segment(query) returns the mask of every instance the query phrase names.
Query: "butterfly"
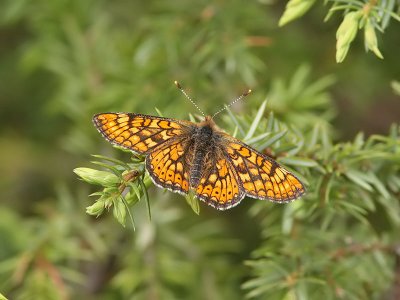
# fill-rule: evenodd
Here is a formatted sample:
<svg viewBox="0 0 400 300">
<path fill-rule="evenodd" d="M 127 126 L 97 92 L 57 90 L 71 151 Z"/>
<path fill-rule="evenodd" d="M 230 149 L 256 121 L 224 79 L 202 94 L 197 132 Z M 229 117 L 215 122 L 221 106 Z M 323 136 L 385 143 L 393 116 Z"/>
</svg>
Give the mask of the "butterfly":
<svg viewBox="0 0 400 300">
<path fill-rule="evenodd" d="M 218 210 L 225 210 L 235 206 L 246 196 L 263 200 L 269 200 L 279 203 L 289 202 L 305 194 L 305 188 L 298 178 L 271 158 L 261 153 L 218 128 L 212 117 L 206 116 L 202 122 L 196 123 L 188 121 L 131 113 L 100 113 L 93 116 L 93 122 L 100 133 L 111 143 L 130 150 L 135 153 L 145 156 L 145 167 L 155 185 L 182 194 L 188 194 L 191 190 L 196 197 Z"/>
</svg>

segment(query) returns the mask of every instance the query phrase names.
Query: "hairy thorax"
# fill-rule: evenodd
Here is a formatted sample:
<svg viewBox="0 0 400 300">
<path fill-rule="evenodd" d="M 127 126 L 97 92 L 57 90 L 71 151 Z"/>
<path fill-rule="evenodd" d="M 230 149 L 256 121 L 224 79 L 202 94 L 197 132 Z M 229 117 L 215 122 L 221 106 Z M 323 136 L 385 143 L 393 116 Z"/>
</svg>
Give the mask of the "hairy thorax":
<svg viewBox="0 0 400 300">
<path fill-rule="evenodd" d="M 209 117 L 206 117 L 205 121 L 200 123 L 193 131 L 191 138 L 191 143 L 190 143 L 193 148 L 195 155 L 189 163 L 191 164 L 190 183 L 190 187 L 196 187 L 199 183 L 199 181 L 203 174 L 203 170 L 208 169 L 211 167 L 206 164 L 216 160 L 212 157 L 216 156 L 219 150 L 217 147 L 219 141 L 221 137 L 215 124 Z"/>
</svg>

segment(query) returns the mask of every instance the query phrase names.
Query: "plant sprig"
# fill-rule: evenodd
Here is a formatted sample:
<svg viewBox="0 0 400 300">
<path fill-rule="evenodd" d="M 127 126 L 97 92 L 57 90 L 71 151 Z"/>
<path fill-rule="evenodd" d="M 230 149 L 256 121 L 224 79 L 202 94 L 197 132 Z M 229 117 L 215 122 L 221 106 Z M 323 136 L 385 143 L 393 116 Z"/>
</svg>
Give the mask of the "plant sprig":
<svg viewBox="0 0 400 300">
<path fill-rule="evenodd" d="M 378 58 L 383 59 L 383 56 L 378 47 L 378 41 L 376 31 L 383 33 L 385 29 L 389 26 L 390 18 L 400 22 L 400 15 L 398 14 L 399 6 L 398 2 L 391 0 L 387 1 L 371 0 L 361 0 L 357 1 L 349 0 L 326 0 L 325 4 L 331 3 L 331 7 L 325 17 L 325 21 L 329 20 L 334 13 L 342 11 L 344 15 L 343 21 L 338 28 L 336 35 L 337 42 L 336 47 L 336 62 L 339 63 L 343 62 L 350 48 L 352 42 L 360 30 L 364 29 L 364 42 L 366 51 L 372 51 Z M 287 4 L 284 12 L 278 24 L 282 26 L 302 16 L 315 4 L 315 0 L 290 0 Z"/>
</svg>

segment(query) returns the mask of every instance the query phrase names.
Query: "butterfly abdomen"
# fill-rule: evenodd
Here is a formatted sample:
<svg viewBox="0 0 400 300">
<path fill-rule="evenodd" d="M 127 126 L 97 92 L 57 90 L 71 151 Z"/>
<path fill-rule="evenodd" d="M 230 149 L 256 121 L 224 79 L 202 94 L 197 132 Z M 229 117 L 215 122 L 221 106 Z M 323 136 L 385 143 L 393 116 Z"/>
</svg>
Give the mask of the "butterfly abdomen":
<svg viewBox="0 0 400 300">
<path fill-rule="evenodd" d="M 214 139 L 215 137 L 213 133 L 213 129 L 209 125 L 205 125 L 197 128 L 192 137 L 194 143 L 195 155 L 192 162 L 190 176 L 190 186 L 194 188 L 197 187 L 202 177 L 202 171 L 204 168 L 206 158 L 212 150 L 215 144 Z"/>
</svg>

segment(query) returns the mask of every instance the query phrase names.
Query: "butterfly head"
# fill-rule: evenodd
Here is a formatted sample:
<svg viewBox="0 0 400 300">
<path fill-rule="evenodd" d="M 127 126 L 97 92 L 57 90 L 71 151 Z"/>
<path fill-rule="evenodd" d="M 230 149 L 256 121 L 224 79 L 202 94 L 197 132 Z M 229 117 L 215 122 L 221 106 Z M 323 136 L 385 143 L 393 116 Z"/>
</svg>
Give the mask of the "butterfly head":
<svg viewBox="0 0 400 300">
<path fill-rule="evenodd" d="M 206 131 L 210 131 L 212 132 L 219 131 L 223 131 L 222 129 L 218 127 L 216 123 L 214 121 L 212 117 L 213 116 L 209 116 L 209 115 L 204 117 L 204 121 L 203 121 L 199 123 L 198 122 L 198 126 L 202 128 Z"/>
<path fill-rule="evenodd" d="M 216 125 L 212 117 L 208 115 L 204 117 L 204 121 L 200 122 L 199 125 L 199 126 L 204 127 L 208 126 L 209 127 L 214 128 Z"/>
</svg>

